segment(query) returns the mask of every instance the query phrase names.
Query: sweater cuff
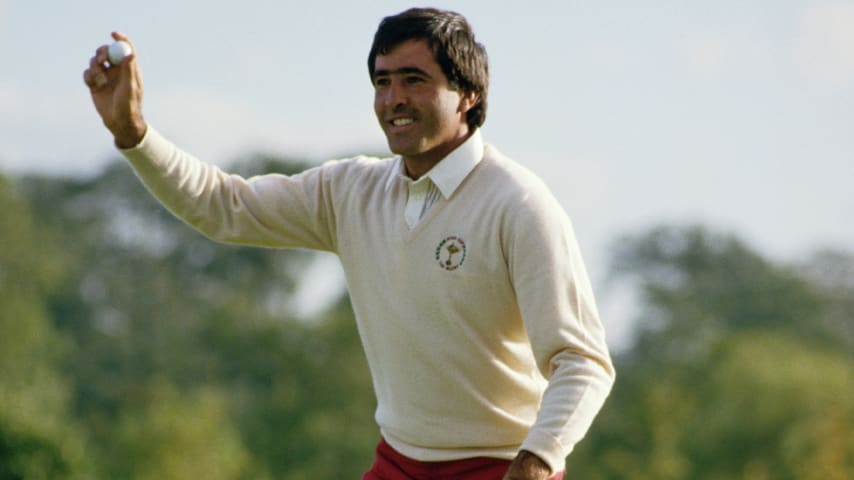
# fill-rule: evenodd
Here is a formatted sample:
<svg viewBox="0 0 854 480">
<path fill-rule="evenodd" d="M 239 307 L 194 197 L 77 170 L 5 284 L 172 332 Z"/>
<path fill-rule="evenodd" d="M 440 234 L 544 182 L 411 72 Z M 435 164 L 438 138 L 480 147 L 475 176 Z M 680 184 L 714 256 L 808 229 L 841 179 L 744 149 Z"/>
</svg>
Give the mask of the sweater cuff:
<svg viewBox="0 0 854 480">
<path fill-rule="evenodd" d="M 566 454 L 560 441 L 547 433 L 535 430 L 531 430 L 519 449 L 526 450 L 536 455 L 546 462 L 551 470 L 552 474 L 565 470 L 565 466 Z"/>
<path fill-rule="evenodd" d="M 125 149 L 118 149 L 121 154 L 126 158 L 137 171 L 145 171 L 160 166 L 169 162 L 174 145 L 162 136 L 151 125 L 147 125 L 146 132 L 142 139 L 136 146 Z"/>
<path fill-rule="evenodd" d="M 150 135 L 151 135 L 152 129 L 150 125 L 146 123 L 146 130 L 141 140 L 134 146 L 127 148 L 121 148 L 117 147 L 118 150 L 123 154 L 137 150 L 143 147 Z"/>
</svg>

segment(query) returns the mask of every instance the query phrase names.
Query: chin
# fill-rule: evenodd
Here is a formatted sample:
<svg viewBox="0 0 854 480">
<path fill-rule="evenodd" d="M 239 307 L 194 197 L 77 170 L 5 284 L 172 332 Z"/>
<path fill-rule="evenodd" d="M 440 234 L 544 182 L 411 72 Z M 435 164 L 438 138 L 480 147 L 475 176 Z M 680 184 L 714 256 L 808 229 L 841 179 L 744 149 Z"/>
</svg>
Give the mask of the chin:
<svg viewBox="0 0 854 480">
<path fill-rule="evenodd" d="M 415 146 L 407 145 L 394 144 L 389 141 L 388 145 L 391 152 L 396 155 L 407 156 L 411 156 L 418 155 L 424 152 L 424 149 L 419 148 Z"/>
</svg>

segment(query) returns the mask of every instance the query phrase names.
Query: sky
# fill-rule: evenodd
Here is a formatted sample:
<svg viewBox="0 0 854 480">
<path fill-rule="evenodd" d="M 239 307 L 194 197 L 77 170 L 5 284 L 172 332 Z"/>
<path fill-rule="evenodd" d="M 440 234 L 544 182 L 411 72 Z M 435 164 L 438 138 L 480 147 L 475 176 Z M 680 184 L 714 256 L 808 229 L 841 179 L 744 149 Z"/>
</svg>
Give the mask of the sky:
<svg viewBox="0 0 854 480">
<path fill-rule="evenodd" d="M 464 13 L 489 53 L 491 78 L 485 140 L 544 178 L 572 219 L 594 285 L 603 285 L 615 240 L 654 225 L 697 223 L 737 235 L 774 260 L 795 261 L 824 246 L 851 250 L 854 241 L 854 57 L 854 0 L 604 1 L 551 1 L 501 2 L 474 0 L 430 3 Z M 136 45 L 145 85 L 144 114 L 149 123 L 184 149 L 211 163 L 227 166 L 256 152 L 303 158 L 314 163 L 359 153 L 388 152 L 372 110 L 372 93 L 365 58 L 380 18 L 419 4 L 401 1 L 260 1 L 224 2 L 195 0 L 103 1 L 0 0 L 0 172 L 91 175 L 118 157 L 82 83 L 82 73 L 96 47 L 109 42 L 112 29 L 127 33 Z M 612 345 L 624 345 L 630 336 L 631 301 L 602 286 L 599 305 Z M 326 258 L 308 283 L 314 287 L 342 284 L 333 259 Z"/>
</svg>

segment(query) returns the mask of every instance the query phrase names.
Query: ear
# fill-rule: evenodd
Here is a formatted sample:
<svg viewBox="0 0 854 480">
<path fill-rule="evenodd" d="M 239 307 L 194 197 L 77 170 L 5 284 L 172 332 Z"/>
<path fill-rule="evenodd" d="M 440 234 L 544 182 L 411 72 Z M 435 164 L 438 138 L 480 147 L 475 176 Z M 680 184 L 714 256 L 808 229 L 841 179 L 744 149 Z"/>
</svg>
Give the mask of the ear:
<svg viewBox="0 0 854 480">
<path fill-rule="evenodd" d="M 479 96 L 474 92 L 462 92 L 460 96 L 460 101 L 458 109 L 460 113 L 466 113 L 477 104 L 479 100 Z"/>
</svg>

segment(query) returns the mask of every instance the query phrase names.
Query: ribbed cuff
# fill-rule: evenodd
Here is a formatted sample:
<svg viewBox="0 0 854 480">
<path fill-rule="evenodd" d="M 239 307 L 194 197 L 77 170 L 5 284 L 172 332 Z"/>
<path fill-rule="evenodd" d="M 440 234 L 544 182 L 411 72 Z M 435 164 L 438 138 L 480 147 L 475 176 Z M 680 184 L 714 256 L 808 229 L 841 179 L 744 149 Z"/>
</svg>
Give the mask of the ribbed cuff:
<svg viewBox="0 0 854 480">
<path fill-rule="evenodd" d="M 119 149 L 120 153 L 129 161 L 134 168 L 143 178 L 153 173 L 159 172 L 159 169 L 167 166 L 174 158 L 175 146 L 169 141 L 159 134 L 160 133 L 149 125 L 143 138 L 137 145 L 128 149 Z"/>
<path fill-rule="evenodd" d="M 135 146 L 127 148 L 118 148 L 119 151 L 124 154 L 143 148 L 144 145 L 151 134 L 152 130 L 151 126 L 147 124 L 145 133 L 140 141 Z"/>
</svg>

